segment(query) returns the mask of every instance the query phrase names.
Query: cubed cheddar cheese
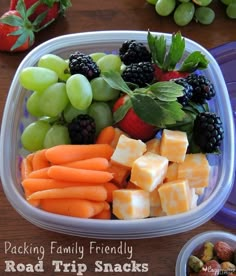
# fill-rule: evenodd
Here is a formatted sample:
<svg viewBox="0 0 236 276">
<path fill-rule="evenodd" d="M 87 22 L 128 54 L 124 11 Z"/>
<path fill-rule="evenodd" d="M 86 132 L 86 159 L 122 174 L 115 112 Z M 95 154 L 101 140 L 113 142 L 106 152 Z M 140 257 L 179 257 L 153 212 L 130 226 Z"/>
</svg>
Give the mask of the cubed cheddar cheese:
<svg viewBox="0 0 236 276">
<path fill-rule="evenodd" d="M 113 193 L 113 202 L 112 206 L 113 214 L 119 219 L 125 220 L 134 219 L 140 219 L 144 218 L 149 217 L 150 213 L 150 204 L 149 193 L 143 190 L 139 189 L 121 189 L 119 190 L 115 190 Z"/>
<path fill-rule="evenodd" d="M 164 129 L 162 134 L 160 148 L 160 155 L 165 156 L 169 161 L 176 162 L 182 162 L 184 161 L 188 145 L 188 141 L 186 132 L 172 130 Z"/>
<path fill-rule="evenodd" d="M 172 162 L 173 163 L 169 163 L 167 170 L 166 176 L 165 177 L 164 182 L 167 182 L 172 181 L 177 179 L 178 175 L 178 163 Z"/>
<path fill-rule="evenodd" d="M 162 183 L 165 177 L 167 171 L 168 163 L 168 159 L 160 155 L 149 152 L 148 152 L 143 155 L 135 160 L 132 167 L 131 172 L 130 181 L 132 182 L 141 188 L 146 191 L 151 192 L 159 185 Z"/>
<path fill-rule="evenodd" d="M 202 188 L 207 187 L 209 182 L 210 168 L 208 161 L 205 154 L 199 153 L 195 153 L 197 154 L 187 154 L 185 159 L 184 162 L 179 164 L 178 169 L 178 177 L 179 179 L 183 178 L 188 179 L 190 187 L 193 188 Z"/>
<path fill-rule="evenodd" d="M 185 212 L 190 210 L 191 208 L 191 193 L 188 182 L 187 180 L 180 179 L 182 180 L 176 180 L 168 182 L 162 185 L 161 186 L 158 190 L 160 197 L 161 202 L 161 206 L 164 212 L 168 215 L 172 215 Z"/>
<path fill-rule="evenodd" d="M 200 187 L 199 188 L 195 188 L 195 193 L 198 195 L 202 195 L 204 193 L 205 189 L 206 188 Z"/>
<path fill-rule="evenodd" d="M 146 150 L 146 144 L 140 140 L 133 139 L 121 134 L 118 141 L 117 145 L 111 157 L 111 161 L 122 165 L 131 168 L 133 165 L 134 161 L 138 158 L 143 155 L 143 154 Z"/>
<path fill-rule="evenodd" d="M 147 152 L 152 152 L 158 154 L 160 154 L 160 142 L 161 140 L 157 138 L 154 138 L 146 142 L 147 150 Z"/>
<path fill-rule="evenodd" d="M 166 216 L 166 213 L 163 211 L 161 206 L 151 206 L 150 209 L 150 217 L 157 217 Z"/>
<path fill-rule="evenodd" d="M 110 167 L 108 169 L 109 172 L 113 173 L 113 178 L 112 180 L 118 187 L 123 188 L 127 185 L 127 179 L 130 173 L 130 171 L 131 169 L 125 166 L 121 165 L 117 163 L 110 162 Z"/>
<path fill-rule="evenodd" d="M 114 128 L 115 132 L 114 138 L 113 139 L 111 143 L 109 144 L 114 148 L 117 146 L 119 139 L 122 134 L 128 137 L 129 137 L 128 134 L 125 133 L 125 132 L 118 128 Z"/>
<path fill-rule="evenodd" d="M 161 184 L 157 186 L 153 191 L 149 193 L 150 197 L 150 206 L 153 207 L 160 207 L 161 205 L 160 197 L 159 194 L 158 190 Z"/>
</svg>

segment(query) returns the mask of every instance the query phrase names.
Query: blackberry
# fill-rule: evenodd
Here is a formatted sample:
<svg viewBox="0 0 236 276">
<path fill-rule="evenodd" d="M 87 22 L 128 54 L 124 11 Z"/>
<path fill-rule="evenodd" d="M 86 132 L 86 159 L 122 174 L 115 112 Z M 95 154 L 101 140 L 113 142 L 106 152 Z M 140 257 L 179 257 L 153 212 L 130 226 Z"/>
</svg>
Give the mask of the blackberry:
<svg viewBox="0 0 236 276">
<path fill-rule="evenodd" d="M 154 69 L 151 63 L 149 62 L 140 62 L 138 63 L 134 63 L 127 66 L 126 67 L 123 72 L 122 74 L 122 78 L 127 82 L 130 82 L 136 84 L 140 87 L 144 87 L 152 82 L 154 78 Z"/>
<path fill-rule="evenodd" d="M 200 147 L 202 151 L 206 153 L 210 153 L 218 151 L 219 148 L 222 140 L 223 140 L 224 132 L 221 120 L 215 113 L 207 112 L 202 112 L 197 115 L 195 121 L 194 119 L 193 134 L 193 138 L 196 144 Z"/>
<path fill-rule="evenodd" d="M 206 76 L 195 74 L 190 74 L 187 78 L 186 76 L 186 80 L 193 88 L 193 95 L 191 100 L 194 102 L 202 104 L 206 102 L 206 100 L 208 100 L 212 99 L 215 95 L 215 90 L 213 85 L 210 80 L 205 77 Z"/>
<path fill-rule="evenodd" d="M 94 119 L 90 116 L 86 114 L 80 114 L 71 121 L 68 125 L 68 130 L 72 145 L 73 144 L 93 144 L 95 140 L 95 137 L 96 127 Z"/>
<path fill-rule="evenodd" d="M 177 99 L 179 103 L 180 103 L 184 106 L 186 106 L 191 98 L 192 98 L 193 94 L 193 87 L 187 82 L 185 78 L 178 78 L 173 80 L 175 83 L 180 85 L 183 86 L 183 96 L 179 97 L 177 98 L 179 99 Z"/>
<path fill-rule="evenodd" d="M 76 52 L 72 54 L 71 54 L 69 58 L 69 66 L 70 72 L 72 75 L 75 74 L 81 74 L 85 76 L 89 80 L 90 80 L 99 76 L 100 74 L 100 70 L 96 63 L 95 63 L 89 55 L 84 54 L 80 52 Z"/>
<path fill-rule="evenodd" d="M 128 40 L 124 42 L 119 50 L 119 55 L 121 59 L 125 65 L 129 65 L 133 63 L 146 62 L 151 62 L 151 54 L 148 50 L 145 45 L 134 40 Z"/>
</svg>

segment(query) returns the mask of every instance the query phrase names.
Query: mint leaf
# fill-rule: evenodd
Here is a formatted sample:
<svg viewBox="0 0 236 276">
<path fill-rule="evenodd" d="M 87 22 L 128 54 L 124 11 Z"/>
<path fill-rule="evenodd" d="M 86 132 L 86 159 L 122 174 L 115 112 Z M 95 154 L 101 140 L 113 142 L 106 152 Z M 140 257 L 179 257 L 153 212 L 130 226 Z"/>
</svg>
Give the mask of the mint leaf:
<svg viewBox="0 0 236 276">
<path fill-rule="evenodd" d="M 176 32 L 178 33 L 172 35 L 172 41 L 167 55 L 163 66 L 163 70 L 170 71 L 175 69 L 176 65 L 180 60 L 182 57 L 184 53 L 185 47 L 185 40 L 182 36 L 180 32 Z"/>
<path fill-rule="evenodd" d="M 135 112 L 141 119 L 147 123 L 155 126 L 160 128 L 164 128 L 168 126 L 169 124 L 173 124 L 177 122 L 178 120 L 182 120 L 185 114 L 182 110 L 181 108 L 182 106 L 177 102 L 162 102 L 157 100 L 153 100 L 148 94 L 135 94 L 131 96 L 131 98 L 132 106 Z"/>
<path fill-rule="evenodd" d="M 194 51 L 196 52 L 191 53 L 184 61 L 179 70 L 179 71 L 186 72 L 193 72 L 197 69 L 206 69 L 209 63 L 209 62 L 203 54 L 199 51 Z"/>
<path fill-rule="evenodd" d="M 179 85 L 174 82 L 168 81 L 164 81 L 162 82 L 157 82 L 150 86 L 149 89 L 156 97 L 157 98 L 162 101 L 176 101 L 177 99 L 177 97 L 183 96 L 183 86 Z"/>
<path fill-rule="evenodd" d="M 123 79 L 120 74 L 120 73 L 114 71 L 110 71 L 108 72 L 104 72 L 102 75 L 103 79 L 113 88 L 117 90 L 120 90 L 125 93 L 129 95 L 132 91 Z"/>
<path fill-rule="evenodd" d="M 163 64 L 165 59 L 166 53 L 166 40 L 164 36 L 165 35 L 158 36 L 160 37 L 154 36 L 149 32 L 148 31 L 147 42 L 148 40 L 148 45 L 152 55 L 153 62 L 159 66 L 160 67 L 162 67 Z"/>
<path fill-rule="evenodd" d="M 127 99 L 124 103 L 124 104 L 119 107 L 113 114 L 114 123 L 116 123 L 123 119 L 128 111 L 132 106 L 131 100 L 129 99 Z"/>
</svg>

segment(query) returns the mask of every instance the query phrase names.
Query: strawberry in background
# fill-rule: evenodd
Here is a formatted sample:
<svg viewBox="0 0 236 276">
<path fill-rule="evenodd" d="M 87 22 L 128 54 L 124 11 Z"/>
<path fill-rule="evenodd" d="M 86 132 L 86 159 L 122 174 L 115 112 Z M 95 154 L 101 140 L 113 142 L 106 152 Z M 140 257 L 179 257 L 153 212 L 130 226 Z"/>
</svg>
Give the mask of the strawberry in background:
<svg viewBox="0 0 236 276">
<path fill-rule="evenodd" d="M 65 10 L 72 5 L 70 0 L 24 0 L 24 2 L 26 9 L 28 9 L 37 2 L 39 2 L 39 6 L 35 9 L 34 13 L 30 15 L 29 19 L 32 23 L 40 14 L 45 14 L 44 18 L 41 22 L 39 26 L 41 27 L 45 27 L 53 22 L 60 14 L 64 14 Z M 10 10 L 15 10 L 18 2 L 20 1 L 18 0 L 11 0 L 10 5 Z"/>
</svg>

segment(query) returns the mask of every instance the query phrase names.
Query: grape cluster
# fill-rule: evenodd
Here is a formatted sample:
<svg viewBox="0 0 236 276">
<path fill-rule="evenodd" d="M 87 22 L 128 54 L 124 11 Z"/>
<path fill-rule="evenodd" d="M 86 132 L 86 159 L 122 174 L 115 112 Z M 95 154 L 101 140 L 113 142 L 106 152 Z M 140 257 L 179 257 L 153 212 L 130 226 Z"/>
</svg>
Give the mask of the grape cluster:
<svg viewBox="0 0 236 276">
<path fill-rule="evenodd" d="M 105 127 L 113 124 L 113 117 L 111 109 L 111 102 L 115 100 L 119 97 L 119 91 L 112 88 L 108 84 L 102 77 L 97 76 L 90 80 L 81 73 L 72 74 L 70 68 L 69 59 L 64 59 L 57 55 L 53 54 L 45 54 L 39 60 L 36 66 L 24 68 L 20 73 L 19 79 L 21 86 L 30 91 L 26 103 L 26 111 L 36 119 L 24 129 L 21 137 L 21 141 L 24 148 L 29 151 L 35 151 L 43 148 L 47 148 L 61 144 L 69 144 L 73 143 L 69 127 L 74 118 L 81 117 L 80 114 L 86 114 L 94 119 L 96 135 Z M 111 70 L 115 71 L 120 70 L 122 62 L 119 56 L 114 54 L 94 53 L 90 56 L 102 72 Z M 85 141 L 90 141 L 90 137 L 84 137 Z M 75 129 L 75 123 L 73 123 L 73 129 Z M 80 127 L 81 132 L 84 131 Z"/>
<path fill-rule="evenodd" d="M 215 13 L 213 9 L 209 6 L 213 0 L 146 0 L 148 3 L 153 4 L 158 15 L 163 16 L 167 16 L 171 15 L 173 18 L 175 23 L 179 26 L 185 26 L 189 24 L 193 19 L 197 22 L 205 25 L 209 25 L 214 21 L 215 17 Z M 234 19 L 236 18 L 236 0 L 218 0 L 226 5 L 226 13 L 229 18 Z"/>
</svg>

